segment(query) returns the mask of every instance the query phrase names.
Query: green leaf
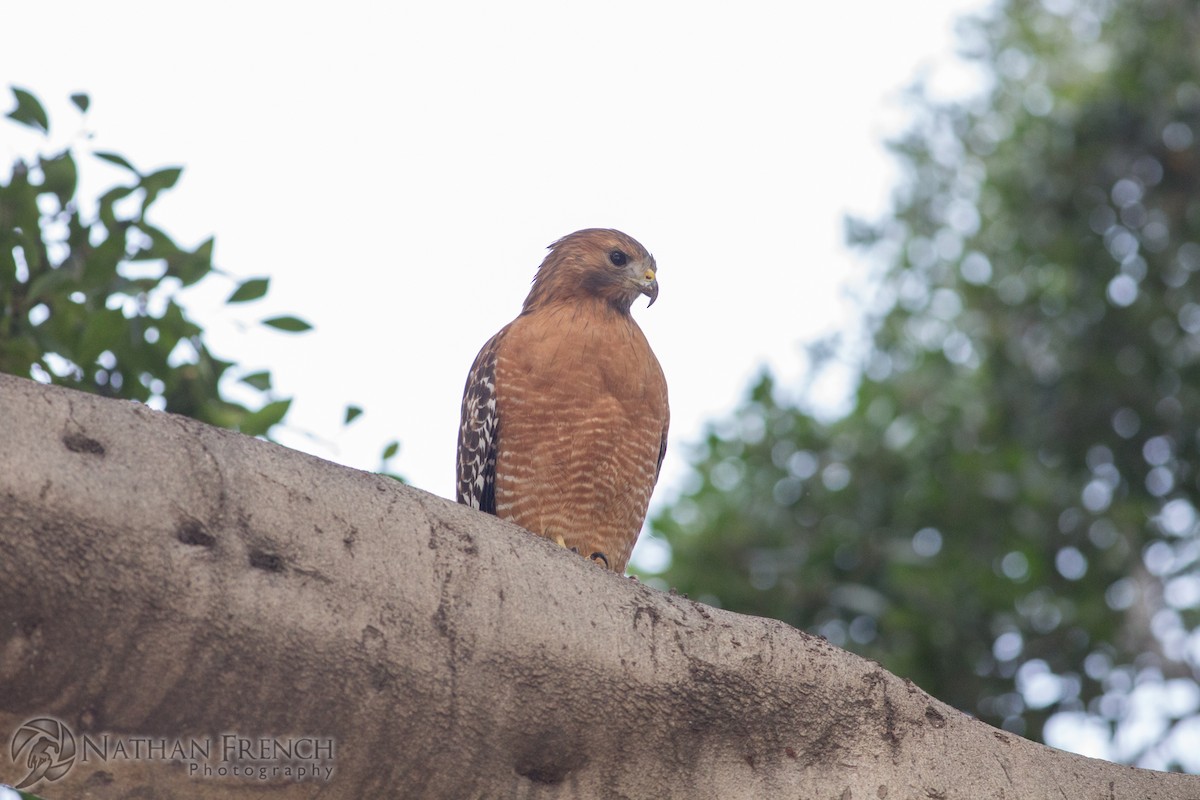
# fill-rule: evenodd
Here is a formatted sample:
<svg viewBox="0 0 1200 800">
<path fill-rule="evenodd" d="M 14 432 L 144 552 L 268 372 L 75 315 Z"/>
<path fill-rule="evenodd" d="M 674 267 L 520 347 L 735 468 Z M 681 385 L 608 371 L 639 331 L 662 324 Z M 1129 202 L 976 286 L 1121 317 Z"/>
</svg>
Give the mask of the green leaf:
<svg viewBox="0 0 1200 800">
<path fill-rule="evenodd" d="M 242 433 L 253 436 L 265 435 L 271 427 L 283 420 L 290 407 L 291 399 L 270 402 L 258 411 L 253 412 L 240 422 L 239 428 Z"/>
<path fill-rule="evenodd" d="M 134 191 L 134 187 L 128 186 L 114 187 L 103 194 L 99 199 L 99 214 L 102 224 L 112 232 L 116 232 L 119 228 L 119 222 L 115 215 L 115 204 L 129 195 Z"/>
<path fill-rule="evenodd" d="M 41 158 L 40 163 L 45 179 L 42 191 L 50 191 L 56 195 L 61 207 L 65 207 L 74 195 L 76 190 L 78 177 L 76 165 L 69 150 L 51 158 Z"/>
<path fill-rule="evenodd" d="M 312 329 L 312 325 L 294 316 L 280 316 L 263 320 L 263 324 L 277 329 L 282 331 L 296 333 L 306 332 Z"/>
<path fill-rule="evenodd" d="M 14 236 L 17 229 L 21 231 L 26 243 L 32 246 L 34 237 L 38 237 L 40 233 L 39 221 L 41 216 L 37 201 L 38 189 L 29 182 L 29 168 L 23 163 L 18 161 L 13 167 L 9 184 L 0 190 L 0 207 L 3 215 L 0 219 L 0 236 L 4 237 L 5 246 L 11 246 L 9 237 Z"/>
<path fill-rule="evenodd" d="M 207 275 L 213 268 L 212 263 L 214 240 L 211 236 L 201 244 L 181 261 L 176 272 L 185 286 L 190 285 Z"/>
<path fill-rule="evenodd" d="M 84 368 L 90 368 L 102 351 L 116 348 L 121 341 L 122 335 L 128 328 L 127 322 L 120 310 L 104 309 L 88 312 L 86 321 L 70 357 Z"/>
<path fill-rule="evenodd" d="M 199 245 L 194 251 L 188 252 L 176 248 L 175 254 L 167 257 L 168 269 L 169 274 L 179 278 L 184 286 L 190 286 L 206 276 L 213 270 L 212 259 L 214 241 L 211 237 Z M 147 226 L 141 224 L 142 229 L 147 231 Z"/>
<path fill-rule="evenodd" d="M 83 254 L 79 271 L 74 275 L 76 287 L 86 291 L 94 296 L 107 288 L 118 275 L 117 268 L 125 258 L 124 235 L 124 227 L 119 226 L 112 234 L 98 241 L 95 247 Z"/>
<path fill-rule="evenodd" d="M 360 406 L 354 405 L 348 405 L 345 410 L 344 425 L 348 425 L 363 414 L 363 410 Z"/>
<path fill-rule="evenodd" d="M 163 260 L 167 262 L 169 272 L 171 264 L 184 256 L 186 252 L 181 249 L 168 234 L 151 225 L 143 223 L 136 226 L 149 240 L 148 244 L 142 245 L 133 255 L 134 260 Z"/>
<path fill-rule="evenodd" d="M 102 152 L 98 151 L 93 154 L 100 159 L 124 168 L 132 172 L 136 175 L 140 175 L 137 169 L 127 160 L 122 156 L 118 154 L 110 152 Z"/>
<path fill-rule="evenodd" d="M 269 282 L 269 278 L 252 278 L 241 283 L 229 297 L 225 302 L 229 304 L 253 301 L 261 298 L 267 293 Z"/>
<path fill-rule="evenodd" d="M 140 218 L 144 218 L 150 207 L 157 199 L 160 193 L 173 187 L 178 180 L 182 172 L 182 168 L 172 167 L 156 171 L 146 176 L 140 181 L 139 186 L 145 191 L 141 204 Z"/>
<path fill-rule="evenodd" d="M 17 122 L 45 133 L 49 134 L 49 121 L 45 110 L 38 99 L 28 91 L 15 87 L 11 87 L 17 104 L 15 108 L 7 114 L 7 117 Z"/>
<path fill-rule="evenodd" d="M 381 458 L 383 462 L 386 462 L 395 456 L 396 456 L 400 449 L 400 445 L 399 441 L 393 441 L 386 445 L 382 453 Z"/>
<path fill-rule="evenodd" d="M 272 384 L 270 371 L 260 371 L 241 377 L 240 381 L 261 391 L 270 391 Z"/>
<path fill-rule="evenodd" d="M 140 185 L 147 193 L 156 193 L 171 188 L 175 185 L 182 173 L 182 167 L 169 167 L 150 173 L 142 178 Z"/>
<path fill-rule="evenodd" d="M 70 96 L 71 100 L 81 112 L 87 112 L 90 104 L 90 99 L 88 94 L 84 93 L 75 93 Z"/>
</svg>

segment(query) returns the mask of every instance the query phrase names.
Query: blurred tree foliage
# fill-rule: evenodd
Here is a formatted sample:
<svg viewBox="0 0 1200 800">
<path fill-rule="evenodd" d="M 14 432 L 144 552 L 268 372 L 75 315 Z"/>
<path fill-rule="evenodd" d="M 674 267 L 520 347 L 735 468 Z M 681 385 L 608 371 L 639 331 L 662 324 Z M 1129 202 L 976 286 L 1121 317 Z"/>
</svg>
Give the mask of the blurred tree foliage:
<svg viewBox="0 0 1200 800">
<path fill-rule="evenodd" d="M 177 299 L 177 292 L 219 272 L 212 262 L 212 238 L 193 248 L 182 247 L 147 218 L 155 201 L 178 181 L 183 169 L 172 166 L 144 174 L 118 153 L 98 152 L 93 155 L 128 172 L 129 180 L 107 190 L 88 208 L 78 197 L 77 143 L 61 151 L 14 164 L 6 180 L 0 181 L 0 371 L 109 396 L 131 399 L 251 435 L 264 435 L 285 417 L 292 400 L 273 396 L 269 371 L 242 372 L 239 379 L 255 408 L 227 399 L 219 388 L 223 376 L 235 365 L 211 354 L 201 328 L 188 318 Z M 7 117 L 50 138 L 50 120 L 40 101 L 28 91 L 13 88 L 16 105 Z M 268 278 L 253 278 L 237 283 L 226 302 L 243 303 L 261 299 L 268 290 Z M 263 321 L 279 330 L 298 333 L 309 329 L 308 323 L 287 315 Z M 82 114 L 89 108 L 88 95 L 76 94 L 70 99 Z"/>
<path fill-rule="evenodd" d="M 937 696 L 992 723 L 1038 739 L 1050 719 L 1069 720 L 1113 737 L 1113 756 L 1153 766 L 1200 770 L 1200 755 L 1180 752 L 1183 729 L 1200 730 L 1200 536 L 1200 148 L 1200 4 L 1186 0 L 1009 0 L 963 30 L 967 50 L 990 81 L 979 101 L 946 106 L 915 96 L 913 124 L 893 148 L 907 173 L 887 220 L 849 223 L 850 237 L 882 263 L 863 372 L 849 415 L 826 425 L 778 397 L 766 376 L 732 418 L 714 426 L 696 454 L 693 485 L 651 525 L 671 546 L 673 560 L 664 578 L 682 591 L 735 610 L 783 619 L 879 661 Z"/>
<path fill-rule="evenodd" d="M 203 329 L 188 317 L 178 300 L 180 291 L 212 277 L 228 279 L 232 289 L 226 304 L 250 303 L 266 296 L 270 278 L 258 277 L 237 281 L 212 264 L 213 238 L 193 248 L 182 247 L 147 218 L 160 194 L 174 187 L 183 170 L 177 166 L 144 173 L 116 152 L 93 152 L 94 157 L 122 169 L 129 178 L 92 201 L 78 197 L 80 141 L 62 150 L 14 164 L 7 176 L 0 175 L 0 371 L 113 397 L 128 398 L 250 435 L 267 436 L 273 426 L 284 421 L 292 400 L 275 396 L 270 371 L 246 369 L 215 356 L 206 344 Z M 31 92 L 13 87 L 14 106 L 6 117 L 50 139 L 50 119 L 41 102 Z M 312 326 L 293 315 L 264 318 L 261 324 L 286 333 L 303 333 Z M 382 448 L 379 471 L 402 481 L 389 466 L 400 447 L 394 440 Z M 350 426 L 364 411 L 353 403 L 346 408 L 343 423 Z M 84 93 L 70 97 L 80 114 L 86 114 L 90 101 Z M 230 381 L 238 383 L 237 395 L 249 398 L 247 404 L 230 399 Z"/>
</svg>

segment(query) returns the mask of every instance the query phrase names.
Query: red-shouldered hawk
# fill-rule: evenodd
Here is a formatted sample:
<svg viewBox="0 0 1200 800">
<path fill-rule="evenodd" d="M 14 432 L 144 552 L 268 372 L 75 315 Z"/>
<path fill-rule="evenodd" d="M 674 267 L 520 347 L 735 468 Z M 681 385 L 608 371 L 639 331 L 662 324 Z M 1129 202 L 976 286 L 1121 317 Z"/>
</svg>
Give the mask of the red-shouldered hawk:
<svg viewBox="0 0 1200 800">
<path fill-rule="evenodd" d="M 658 295 L 655 258 L 635 240 L 616 230 L 588 229 L 573 233 L 555 242 L 539 268 L 519 316 L 490 339 L 477 355 L 465 385 L 458 448 L 457 501 L 506 519 L 569 548 L 622 575 L 641 528 L 666 449 L 669 415 L 666 383 L 661 367 L 629 310 L 639 294 L 648 295 L 651 306 Z"/>
</svg>

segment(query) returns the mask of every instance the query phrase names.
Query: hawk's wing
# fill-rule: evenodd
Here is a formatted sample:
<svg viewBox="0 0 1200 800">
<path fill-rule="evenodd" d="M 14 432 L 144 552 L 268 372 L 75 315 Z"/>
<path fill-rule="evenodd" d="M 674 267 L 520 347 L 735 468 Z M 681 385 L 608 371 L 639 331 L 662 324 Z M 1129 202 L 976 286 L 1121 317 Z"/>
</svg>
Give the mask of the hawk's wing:
<svg viewBox="0 0 1200 800">
<path fill-rule="evenodd" d="M 656 465 L 654 481 L 656 483 L 661 473 L 661 469 L 667 449 L 668 432 L 669 426 L 669 421 L 663 427 L 660 443 L 660 447 Z"/>
<path fill-rule="evenodd" d="M 461 503 L 491 514 L 496 514 L 495 489 L 498 422 L 497 412 L 495 378 L 496 356 L 499 342 L 506 330 L 502 329 L 485 344 L 477 356 L 468 375 L 463 396 L 457 454 L 457 478 L 456 499 Z"/>
</svg>

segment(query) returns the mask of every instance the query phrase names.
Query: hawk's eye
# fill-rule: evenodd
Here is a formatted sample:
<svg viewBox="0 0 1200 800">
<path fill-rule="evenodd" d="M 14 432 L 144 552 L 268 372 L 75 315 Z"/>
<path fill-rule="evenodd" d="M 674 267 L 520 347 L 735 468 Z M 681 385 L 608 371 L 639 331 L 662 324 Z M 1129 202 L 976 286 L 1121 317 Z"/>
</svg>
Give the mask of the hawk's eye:
<svg viewBox="0 0 1200 800">
<path fill-rule="evenodd" d="M 619 250 L 614 250 L 610 252 L 609 257 L 610 262 L 615 266 L 621 267 L 627 264 L 628 258 L 625 253 Z"/>
</svg>

